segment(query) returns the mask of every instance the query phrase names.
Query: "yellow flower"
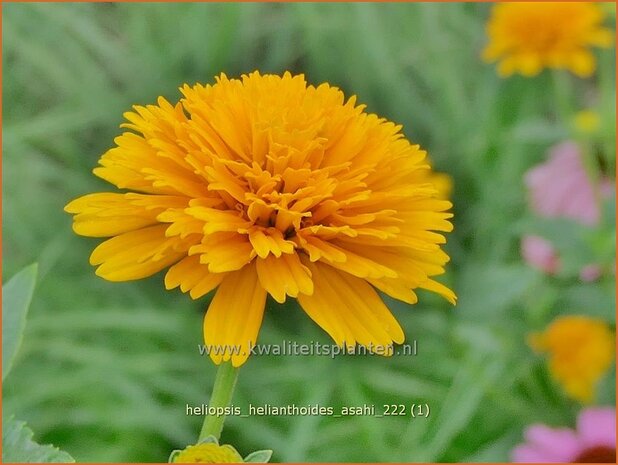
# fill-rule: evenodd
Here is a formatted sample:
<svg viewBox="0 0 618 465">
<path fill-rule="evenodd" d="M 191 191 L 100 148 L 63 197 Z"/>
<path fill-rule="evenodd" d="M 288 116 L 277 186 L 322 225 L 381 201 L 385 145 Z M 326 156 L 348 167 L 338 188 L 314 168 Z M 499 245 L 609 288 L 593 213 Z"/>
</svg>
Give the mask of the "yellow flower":
<svg viewBox="0 0 618 465">
<path fill-rule="evenodd" d="M 233 447 L 228 445 L 220 445 L 211 442 L 190 446 L 176 454 L 172 462 L 177 463 L 243 463 L 243 459 Z"/>
<path fill-rule="evenodd" d="M 288 296 L 297 298 L 304 311 L 340 345 L 388 346 L 405 340 L 402 329 L 375 290 L 409 303 L 417 302 L 416 287 L 436 292 L 455 303 L 454 292 L 430 278 L 443 273 L 448 256 L 440 249 L 446 238 L 438 232 L 452 231 L 448 201 L 438 199 L 424 151 L 403 138 L 401 127 L 364 111 L 353 96 L 345 102 L 342 91 L 327 84 L 308 86 L 302 75 L 263 75 L 255 72 L 238 80 L 221 75 L 215 85 L 182 86 L 183 98 L 176 106 L 159 97 L 158 105 L 140 106 L 125 114 L 129 131 L 114 139 L 117 145 L 103 155 L 94 173 L 127 193 L 90 193 L 67 204 L 66 211 L 75 214 L 73 228 L 77 234 L 95 237 L 112 237 L 96 247 L 89 260 L 99 276 L 111 281 L 125 281 L 147 277 L 170 266 L 164 279 L 167 290 L 178 287 L 196 300 L 217 287 L 204 320 L 205 341 L 216 364 L 230 359 L 235 367 L 245 362 L 261 325 L 267 293 L 280 303 Z"/>
<path fill-rule="evenodd" d="M 438 172 L 434 172 L 431 177 L 430 181 L 435 187 L 438 192 L 437 198 L 444 199 L 449 199 L 451 195 L 453 188 L 453 180 L 451 176 L 445 173 Z"/>
<path fill-rule="evenodd" d="M 613 333 L 603 321 L 583 316 L 565 316 L 556 319 L 544 332 L 532 335 L 530 339 L 531 346 L 538 351 L 549 353 L 549 369 L 552 375 L 564 388 L 568 395 L 583 402 L 590 402 L 594 396 L 594 389 L 597 382 L 608 369 L 614 359 L 615 346 Z"/>
<path fill-rule="evenodd" d="M 575 114 L 573 121 L 575 126 L 578 131 L 584 134 L 593 134 L 599 129 L 600 125 L 600 118 L 598 113 L 592 110 L 583 110 Z"/>
<path fill-rule="evenodd" d="M 612 31 L 601 26 L 606 12 L 595 3 L 563 2 L 518 2 L 516 3 L 502 3 L 494 6 L 487 27 L 489 43 L 483 52 L 483 57 L 487 62 L 500 61 L 497 72 L 504 77 L 517 73 L 527 76 L 537 75 L 543 68 L 567 69 L 581 77 L 591 76 L 597 63 L 590 47 L 610 47 L 614 41 Z"/>
</svg>

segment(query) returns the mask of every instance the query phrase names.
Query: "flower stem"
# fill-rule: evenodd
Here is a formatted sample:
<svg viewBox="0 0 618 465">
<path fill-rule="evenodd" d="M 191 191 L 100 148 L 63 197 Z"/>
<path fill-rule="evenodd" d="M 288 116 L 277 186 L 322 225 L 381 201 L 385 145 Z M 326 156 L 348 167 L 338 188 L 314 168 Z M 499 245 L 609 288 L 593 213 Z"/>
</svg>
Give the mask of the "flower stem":
<svg viewBox="0 0 618 465">
<path fill-rule="evenodd" d="M 211 396 L 208 406 L 216 408 L 221 407 L 225 408 L 229 406 L 232 398 L 238 375 L 239 369 L 232 366 L 231 362 L 222 362 L 219 366 L 217 371 Z M 199 435 L 198 442 L 212 435 L 219 440 L 225 419 L 225 415 L 206 415 Z"/>
</svg>

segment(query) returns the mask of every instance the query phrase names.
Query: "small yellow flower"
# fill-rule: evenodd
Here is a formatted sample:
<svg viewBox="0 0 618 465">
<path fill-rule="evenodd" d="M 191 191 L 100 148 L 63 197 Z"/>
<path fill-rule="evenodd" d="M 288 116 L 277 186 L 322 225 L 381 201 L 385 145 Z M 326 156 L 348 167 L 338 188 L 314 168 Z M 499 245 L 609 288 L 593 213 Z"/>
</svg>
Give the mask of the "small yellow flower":
<svg viewBox="0 0 618 465">
<path fill-rule="evenodd" d="M 175 455 L 173 459 L 174 463 L 243 463 L 243 459 L 233 447 L 229 445 L 219 445 L 212 442 L 189 446 Z"/>
<path fill-rule="evenodd" d="M 552 375 L 563 387 L 568 395 L 582 402 L 590 402 L 594 396 L 594 389 L 597 382 L 608 369 L 614 359 L 614 335 L 605 322 L 584 316 L 566 316 L 555 319 L 544 332 L 531 335 L 530 344 L 536 351 L 549 353 L 549 369 Z"/>
<path fill-rule="evenodd" d="M 498 72 L 500 76 L 505 77 L 517 73 L 527 76 L 535 76 L 545 68 L 566 69 L 581 77 L 591 76 L 596 66 L 596 60 L 589 47 L 610 47 L 613 42 L 613 34 L 611 30 L 601 26 L 605 16 L 605 11 L 595 3 L 575 2 L 518 2 L 497 4 L 493 8 L 491 17 L 487 25 L 489 43 L 483 52 L 483 58 L 488 62 L 499 61 Z"/>
<path fill-rule="evenodd" d="M 584 134 L 593 134 L 599 129 L 600 125 L 600 118 L 597 112 L 590 110 L 582 110 L 575 115 L 573 122 L 575 126 L 578 131 Z"/>
<path fill-rule="evenodd" d="M 222 74 L 213 85 L 182 86 L 183 99 L 174 105 L 160 97 L 158 105 L 140 106 L 125 114 L 127 131 L 115 139 L 116 145 L 103 155 L 94 173 L 122 191 L 87 194 L 69 203 L 64 210 L 75 215 L 73 229 L 77 234 L 107 239 L 95 248 L 89 260 L 99 276 L 111 281 L 126 281 L 144 278 L 166 269 L 165 288 L 179 288 L 196 300 L 216 289 L 204 320 L 204 339 L 214 363 L 230 360 L 235 367 L 245 363 L 255 342 L 262 322 L 267 294 L 282 303 L 289 297 L 296 298 L 305 312 L 332 337 L 339 346 L 361 344 L 388 354 L 391 344 L 404 342 L 404 332 L 376 291 L 409 303 L 417 302 L 416 288 L 434 291 L 455 304 L 455 293 L 432 278 L 444 273 L 449 256 L 441 249 L 446 240 L 442 233 L 452 231 L 450 204 L 435 185 L 425 151 L 405 139 L 399 126 L 364 111 L 365 107 L 328 84 L 308 85 L 302 75 L 262 75 L 256 72 L 231 80 Z"/>
</svg>

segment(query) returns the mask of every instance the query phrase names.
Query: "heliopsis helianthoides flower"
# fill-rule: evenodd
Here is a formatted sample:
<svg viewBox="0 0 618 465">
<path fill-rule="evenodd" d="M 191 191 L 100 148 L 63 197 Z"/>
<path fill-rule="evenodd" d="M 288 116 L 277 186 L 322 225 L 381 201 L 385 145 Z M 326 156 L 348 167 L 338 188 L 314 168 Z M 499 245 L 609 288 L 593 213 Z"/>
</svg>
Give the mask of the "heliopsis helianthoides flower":
<svg viewBox="0 0 618 465">
<path fill-rule="evenodd" d="M 591 47 L 610 47 L 613 42 L 613 34 L 610 29 L 603 27 L 605 12 L 598 4 L 582 2 L 515 2 L 497 4 L 493 8 L 487 27 L 489 43 L 483 52 L 483 58 L 488 62 L 499 61 L 498 72 L 503 78 L 517 73 L 527 76 L 535 76 L 545 68 L 566 69 L 581 77 L 590 76 L 595 70 L 596 60 Z"/>
<path fill-rule="evenodd" d="M 364 111 L 353 96 L 346 101 L 341 91 L 329 85 L 308 86 L 302 75 L 261 75 L 256 72 L 234 80 L 221 75 L 214 85 L 182 86 L 183 99 L 174 106 L 161 97 L 157 105 L 139 106 L 125 114 L 127 132 L 115 139 L 116 146 L 103 155 L 94 173 L 125 192 L 88 194 L 69 203 L 65 210 L 74 214 L 74 231 L 83 236 L 112 237 L 95 248 L 90 259 L 98 275 L 113 282 L 145 278 L 170 266 L 164 279 L 167 290 L 178 287 L 196 299 L 217 288 L 204 319 L 205 342 L 215 363 L 230 360 L 237 367 L 249 357 L 245 347 L 255 345 L 268 293 L 278 302 L 284 302 L 287 296 L 297 298 L 304 311 L 340 345 L 388 346 L 404 341 L 404 333 L 375 290 L 409 303 L 417 302 L 416 288 L 431 290 L 455 303 L 455 293 L 431 278 L 443 273 L 448 257 L 440 247 L 446 240 L 440 232 L 452 231 L 450 202 L 436 198 L 439 192 L 429 180 L 432 173 L 425 161 L 425 152 L 402 137 L 401 127 Z"/>
<path fill-rule="evenodd" d="M 243 463 L 243 459 L 233 447 L 228 445 L 219 445 L 215 443 L 204 443 L 195 445 L 189 446 L 175 455 L 173 459 L 173 463 Z"/>
<path fill-rule="evenodd" d="M 574 115 L 573 120 L 573 125 L 578 133 L 589 135 L 596 133 L 599 129 L 601 125 L 601 119 L 598 112 L 589 109 L 580 111 Z"/>
<path fill-rule="evenodd" d="M 170 454 L 169 463 L 268 463 L 272 455 L 272 450 L 261 450 L 253 452 L 248 455 L 243 459 L 236 449 L 231 445 L 228 444 L 220 445 L 217 439 L 213 436 L 208 436 L 197 444 L 188 446 L 182 450 L 175 450 Z"/>
<path fill-rule="evenodd" d="M 533 334 L 530 338 L 530 344 L 535 350 L 549 353 L 549 369 L 551 374 L 563 387 L 566 393 L 571 397 L 583 402 L 590 402 L 594 397 L 594 390 L 598 381 L 610 367 L 614 359 L 615 349 L 614 334 L 604 321 L 582 316 L 565 316 L 555 319 L 543 333 Z"/>
</svg>

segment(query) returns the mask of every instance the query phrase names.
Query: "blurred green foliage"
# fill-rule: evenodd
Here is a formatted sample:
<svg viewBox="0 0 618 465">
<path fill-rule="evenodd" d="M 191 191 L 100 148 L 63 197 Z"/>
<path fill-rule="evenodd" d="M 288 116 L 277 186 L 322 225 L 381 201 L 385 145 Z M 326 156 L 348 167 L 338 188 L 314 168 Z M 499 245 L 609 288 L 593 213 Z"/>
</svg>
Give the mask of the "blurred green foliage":
<svg viewBox="0 0 618 465">
<path fill-rule="evenodd" d="M 598 77 L 584 82 L 566 74 L 545 73 L 534 79 L 498 79 L 493 66 L 481 62 L 487 4 L 164 4 L 3 4 L 3 271 L 7 278 L 28 263 L 39 261 L 39 279 L 21 351 L 3 390 L 4 409 L 27 421 L 40 443 L 54 443 L 80 461 L 165 461 L 171 450 L 195 441 L 202 418 L 185 416 L 185 405 L 206 404 L 214 375 L 212 363 L 197 352 L 206 300 L 195 302 L 177 292 L 164 292 L 161 274 L 139 283 L 109 283 L 97 278 L 88 263 L 88 255 L 98 241 L 75 236 L 62 206 L 77 195 L 109 188 L 90 173 L 100 155 L 113 144 L 123 112 L 135 104 L 153 103 L 159 94 L 176 101 L 181 83 L 210 82 L 219 71 L 234 76 L 257 69 L 263 72 L 303 72 L 310 83 L 330 82 L 367 104 L 369 110 L 404 125 L 404 134 L 427 149 L 437 169 L 454 177 L 455 230 L 446 246 L 453 259 L 443 280 L 454 287 L 461 300 L 455 309 L 426 292 L 414 307 L 387 300 L 411 340 L 417 339 L 419 354 L 413 357 L 253 357 L 242 370 L 234 405 L 340 405 L 429 403 L 432 411 L 428 419 L 404 417 L 229 417 L 222 439 L 242 452 L 272 447 L 275 461 L 450 461 L 506 461 L 524 426 L 534 421 L 563 426 L 572 423 L 579 406 L 564 397 L 548 375 L 544 362 L 526 347 L 526 334 L 544 327 L 557 313 L 584 313 L 614 319 L 613 276 L 586 285 L 573 278 L 548 278 L 524 265 L 519 254 L 519 240 L 528 217 L 522 174 L 544 158 L 548 146 L 570 136 L 570 122 L 559 117 L 563 109 L 594 108 L 601 116 L 603 129 L 595 145 L 612 174 L 615 166 L 615 50 L 600 51 Z M 284 339 L 328 342 L 327 336 L 292 303 L 282 306 L 270 301 L 259 343 L 277 343 Z M 614 403 L 615 384 L 610 373 L 600 386 L 599 403 Z"/>
</svg>

